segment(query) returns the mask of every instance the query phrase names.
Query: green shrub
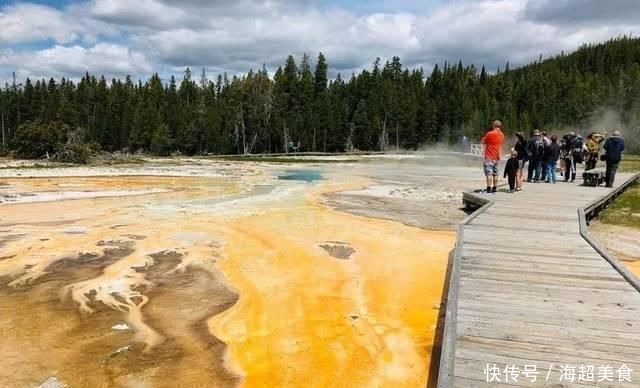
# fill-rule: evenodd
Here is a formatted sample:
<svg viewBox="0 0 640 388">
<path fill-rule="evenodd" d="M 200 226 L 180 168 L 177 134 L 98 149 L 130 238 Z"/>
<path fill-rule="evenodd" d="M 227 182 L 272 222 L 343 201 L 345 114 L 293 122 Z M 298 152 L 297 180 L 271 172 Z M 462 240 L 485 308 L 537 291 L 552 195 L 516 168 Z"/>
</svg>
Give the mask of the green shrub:
<svg viewBox="0 0 640 388">
<path fill-rule="evenodd" d="M 76 143 L 74 144 L 65 144 L 61 150 L 57 152 L 53 155 L 52 160 L 59 162 L 66 163 L 85 164 L 89 162 L 91 157 L 92 153 L 90 146 L 86 144 L 80 144 Z"/>
<path fill-rule="evenodd" d="M 69 126 L 60 122 L 41 123 L 37 122 L 28 122 L 18 126 L 13 142 L 13 147 L 18 158 L 35 159 L 54 154 L 59 151 L 66 142 L 67 138 L 67 134 L 70 130 Z"/>
<path fill-rule="evenodd" d="M 81 128 L 73 129 L 66 124 L 54 121 L 45 123 L 35 122 L 29 122 L 21 125 L 17 130 L 14 142 L 14 146 L 17 158 L 35 159 L 47 157 L 54 161 L 68 163 L 75 163 L 84 164 L 88 163 L 92 154 L 100 150 L 100 145 L 94 142 L 90 143 L 84 143 L 84 132 Z"/>
</svg>

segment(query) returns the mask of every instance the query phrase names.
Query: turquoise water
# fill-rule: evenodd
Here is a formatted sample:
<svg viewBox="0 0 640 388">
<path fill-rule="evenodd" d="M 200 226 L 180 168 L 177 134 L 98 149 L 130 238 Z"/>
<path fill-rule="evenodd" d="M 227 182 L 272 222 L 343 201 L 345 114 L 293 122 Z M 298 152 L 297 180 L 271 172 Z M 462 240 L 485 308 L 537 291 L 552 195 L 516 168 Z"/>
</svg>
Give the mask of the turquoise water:
<svg viewBox="0 0 640 388">
<path fill-rule="evenodd" d="M 311 182 L 324 179 L 321 174 L 319 170 L 312 170 L 306 169 L 304 170 L 287 170 L 282 174 L 278 175 L 278 178 L 284 180 L 291 180 L 300 181 Z"/>
</svg>

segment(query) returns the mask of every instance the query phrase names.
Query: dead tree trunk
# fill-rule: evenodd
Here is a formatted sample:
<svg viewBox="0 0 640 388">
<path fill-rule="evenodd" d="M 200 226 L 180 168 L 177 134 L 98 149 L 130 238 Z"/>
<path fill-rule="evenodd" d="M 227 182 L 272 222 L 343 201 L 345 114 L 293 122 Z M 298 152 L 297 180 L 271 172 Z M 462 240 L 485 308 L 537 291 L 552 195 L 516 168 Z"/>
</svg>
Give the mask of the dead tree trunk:
<svg viewBox="0 0 640 388">
<path fill-rule="evenodd" d="M 384 151 L 385 150 L 386 142 L 386 131 L 387 119 L 388 115 L 386 111 L 385 112 L 384 121 L 383 126 L 381 139 L 380 144 L 380 151 Z"/>
<path fill-rule="evenodd" d="M 285 153 L 288 154 L 287 134 L 286 124 L 285 122 L 283 125 L 283 142 Z"/>
<path fill-rule="evenodd" d="M 5 134 L 4 117 L 4 110 L 1 115 L 2 117 L 1 123 L 2 131 L 2 147 L 4 151 L 6 148 Z"/>
</svg>

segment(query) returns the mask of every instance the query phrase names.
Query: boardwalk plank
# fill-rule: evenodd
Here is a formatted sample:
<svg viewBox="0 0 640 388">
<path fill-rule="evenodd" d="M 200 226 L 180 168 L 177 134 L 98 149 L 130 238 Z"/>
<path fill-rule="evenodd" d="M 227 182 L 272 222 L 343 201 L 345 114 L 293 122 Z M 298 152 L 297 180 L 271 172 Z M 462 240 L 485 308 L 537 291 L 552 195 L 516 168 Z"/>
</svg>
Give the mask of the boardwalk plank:
<svg viewBox="0 0 640 388">
<path fill-rule="evenodd" d="M 447 309 L 444 352 L 451 357 L 441 362 L 439 386 L 443 388 L 454 387 L 583 387 L 592 386 L 607 387 L 630 386 L 616 382 L 606 383 L 543 381 L 488 384 L 482 372 L 487 363 L 548 366 L 553 363 L 559 377 L 559 364 L 626 365 L 640 372 L 640 297 L 636 280 L 619 268 L 619 264 L 590 240 L 587 233 L 583 239 L 584 216 L 577 210 L 606 202 L 604 197 L 618 194 L 621 189 L 592 188 L 573 184 L 530 184 L 520 193 L 474 194 L 473 203 L 491 202 L 480 213 L 475 213 L 461 225 L 454 259 L 458 274 L 449 297 L 455 300 L 455 309 Z M 624 187 L 638 177 L 619 173 L 618 184 Z"/>
</svg>

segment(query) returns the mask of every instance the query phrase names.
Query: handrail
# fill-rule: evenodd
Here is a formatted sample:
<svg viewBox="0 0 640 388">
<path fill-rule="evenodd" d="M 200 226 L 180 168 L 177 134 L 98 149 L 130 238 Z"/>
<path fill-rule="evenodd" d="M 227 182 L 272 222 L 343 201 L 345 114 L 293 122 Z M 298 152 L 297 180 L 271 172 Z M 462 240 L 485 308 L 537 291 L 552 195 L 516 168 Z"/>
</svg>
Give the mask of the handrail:
<svg viewBox="0 0 640 388">
<path fill-rule="evenodd" d="M 633 184 L 640 179 L 640 174 L 637 174 L 626 181 L 621 185 L 610 192 L 606 195 L 592 202 L 583 208 L 578 208 L 579 226 L 581 236 L 617 271 L 640 293 L 640 279 L 634 274 L 616 257 L 610 253 L 593 238 L 588 228 L 587 219 L 587 215 L 591 215 L 600 207 L 612 200 L 623 192 Z"/>
<path fill-rule="evenodd" d="M 456 335 L 458 295 L 462 256 L 462 247 L 464 231 L 464 227 L 493 205 L 493 201 L 475 196 L 479 202 L 484 202 L 484 205 L 465 218 L 461 223 L 457 225 L 457 235 L 454 250 L 452 267 L 447 298 L 444 328 L 438 378 L 438 388 L 447 388 L 451 386 L 451 382 L 454 372 L 455 343 Z"/>
<path fill-rule="evenodd" d="M 478 156 L 482 156 L 484 153 L 485 145 L 483 144 L 471 144 L 470 147 L 470 153 L 473 155 Z"/>
<path fill-rule="evenodd" d="M 492 206 L 495 202 L 466 191 L 464 195 L 472 197 L 476 203 L 483 205 L 463 220 L 457 227 L 456 244 L 454 248 L 453 260 L 447 297 L 447 303 L 440 361 L 437 388 L 452 388 L 455 364 L 454 360 L 455 354 L 458 301 L 458 295 L 462 257 L 464 227 Z M 615 198 L 640 178 L 640 174 L 636 174 L 614 190 L 610 191 L 606 196 L 599 198 L 582 208 L 578 208 L 578 216 L 581 236 L 631 284 L 634 288 L 640 292 L 640 280 L 623 265 L 618 259 L 611 255 L 592 238 L 588 230 L 586 215 L 594 212 L 609 199 Z"/>
</svg>

